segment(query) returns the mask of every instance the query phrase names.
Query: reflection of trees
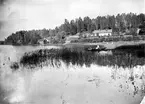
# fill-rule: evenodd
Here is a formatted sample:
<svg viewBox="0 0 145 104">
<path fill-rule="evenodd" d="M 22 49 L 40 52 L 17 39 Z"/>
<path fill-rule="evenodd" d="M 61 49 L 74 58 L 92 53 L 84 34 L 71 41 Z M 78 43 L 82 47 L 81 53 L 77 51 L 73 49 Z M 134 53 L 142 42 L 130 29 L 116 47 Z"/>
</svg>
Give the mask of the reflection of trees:
<svg viewBox="0 0 145 104">
<path fill-rule="evenodd" d="M 67 64 L 68 66 L 70 63 L 74 65 L 79 65 L 81 66 L 85 64 L 85 65 L 89 67 L 92 64 L 96 64 L 102 66 L 111 66 L 126 67 L 133 67 L 139 65 L 144 65 L 145 63 L 145 58 L 143 57 L 140 58 L 138 57 L 133 53 L 133 54 L 131 53 L 119 51 L 112 51 L 113 53 L 113 55 L 108 55 L 110 54 L 103 55 L 103 56 L 95 52 L 82 51 L 82 49 L 68 49 L 64 48 L 66 49 L 43 49 L 28 53 L 25 53 L 23 57 L 21 59 L 20 63 L 24 65 L 32 65 L 37 66 L 43 63 L 47 64 L 47 65 L 51 63 L 52 65 L 55 64 L 61 60 Z"/>
</svg>

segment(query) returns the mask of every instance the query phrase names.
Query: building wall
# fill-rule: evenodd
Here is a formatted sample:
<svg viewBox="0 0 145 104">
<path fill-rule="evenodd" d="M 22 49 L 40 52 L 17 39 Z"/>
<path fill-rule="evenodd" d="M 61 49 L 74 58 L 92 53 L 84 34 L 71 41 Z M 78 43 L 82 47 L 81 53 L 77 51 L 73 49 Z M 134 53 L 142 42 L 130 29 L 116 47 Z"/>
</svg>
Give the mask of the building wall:
<svg viewBox="0 0 145 104">
<path fill-rule="evenodd" d="M 106 36 L 113 35 L 111 33 L 99 33 L 99 36 Z"/>
</svg>

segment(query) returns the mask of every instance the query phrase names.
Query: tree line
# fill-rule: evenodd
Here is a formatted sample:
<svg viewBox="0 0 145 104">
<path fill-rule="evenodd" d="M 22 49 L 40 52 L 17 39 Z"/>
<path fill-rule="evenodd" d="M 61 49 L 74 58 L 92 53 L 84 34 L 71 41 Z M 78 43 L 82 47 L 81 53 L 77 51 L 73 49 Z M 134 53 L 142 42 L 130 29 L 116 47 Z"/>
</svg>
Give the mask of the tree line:
<svg viewBox="0 0 145 104">
<path fill-rule="evenodd" d="M 111 15 L 103 16 L 99 16 L 95 18 L 91 18 L 87 16 L 83 18 L 80 17 L 73 20 L 69 21 L 66 19 L 65 19 L 63 24 L 59 26 L 58 26 L 54 29 L 48 29 L 36 30 L 24 31 L 24 30 L 13 33 L 5 39 L 5 43 L 8 44 L 37 44 L 38 40 L 43 38 L 46 37 L 52 37 L 50 38 L 54 41 L 60 42 L 67 36 L 71 35 L 75 35 L 76 33 L 89 32 L 91 33 L 92 31 L 102 29 L 112 29 L 113 33 L 123 32 L 130 31 L 129 35 L 130 34 L 134 34 L 136 33 L 136 29 L 140 26 L 142 28 L 144 28 L 145 26 L 145 14 L 141 13 L 142 14 L 128 13 L 129 14 L 121 13 L 123 14 Z"/>
</svg>

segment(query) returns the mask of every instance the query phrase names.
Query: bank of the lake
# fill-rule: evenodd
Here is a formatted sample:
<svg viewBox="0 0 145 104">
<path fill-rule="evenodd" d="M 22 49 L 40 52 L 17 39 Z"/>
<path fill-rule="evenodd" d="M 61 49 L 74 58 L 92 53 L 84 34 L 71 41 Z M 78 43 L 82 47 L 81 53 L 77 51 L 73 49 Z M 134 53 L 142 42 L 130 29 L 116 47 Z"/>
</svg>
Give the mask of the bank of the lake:
<svg viewBox="0 0 145 104">
<path fill-rule="evenodd" d="M 75 46 L 82 47 L 80 46 L 84 47 L 82 46 L 88 46 L 101 45 L 105 46 L 107 49 L 114 49 L 121 46 L 135 45 L 145 44 L 145 41 L 143 40 L 139 40 L 141 41 L 125 41 L 111 42 L 105 42 L 91 43 L 73 43 L 63 44 L 63 46 L 70 47 L 77 47 Z"/>
<path fill-rule="evenodd" d="M 49 47 L 53 46 L 62 47 L 70 48 L 73 47 L 71 48 L 76 47 L 86 47 L 90 46 L 103 45 L 105 47 L 107 48 L 105 49 L 111 50 L 121 46 L 133 46 L 145 44 L 145 41 L 143 40 L 139 40 L 141 41 L 125 41 L 111 42 L 102 42 L 94 43 L 90 43 L 84 42 L 86 43 L 79 43 L 81 42 L 77 43 L 71 43 L 57 44 L 47 44 L 41 45 L 37 44 L 33 45 L 11 45 L 14 46 L 18 47 L 17 46 L 19 47 L 22 46 L 28 47 L 26 46 L 30 47 L 28 46 L 39 47 L 46 47 L 51 46 Z M 10 46 L 8 45 L 3 45 L 6 46 Z"/>
</svg>

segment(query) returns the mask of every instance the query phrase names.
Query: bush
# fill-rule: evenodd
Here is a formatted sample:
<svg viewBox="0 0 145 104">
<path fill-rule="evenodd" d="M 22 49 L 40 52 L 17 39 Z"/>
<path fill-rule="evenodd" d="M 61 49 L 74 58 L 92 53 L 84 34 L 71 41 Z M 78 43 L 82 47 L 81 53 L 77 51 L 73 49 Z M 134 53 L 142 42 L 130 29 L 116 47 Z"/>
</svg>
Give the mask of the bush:
<svg viewBox="0 0 145 104">
<path fill-rule="evenodd" d="M 19 69 L 19 64 L 17 62 L 13 62 L 10 67 L 11 69 L 15 70 Z"/>
</svg>

